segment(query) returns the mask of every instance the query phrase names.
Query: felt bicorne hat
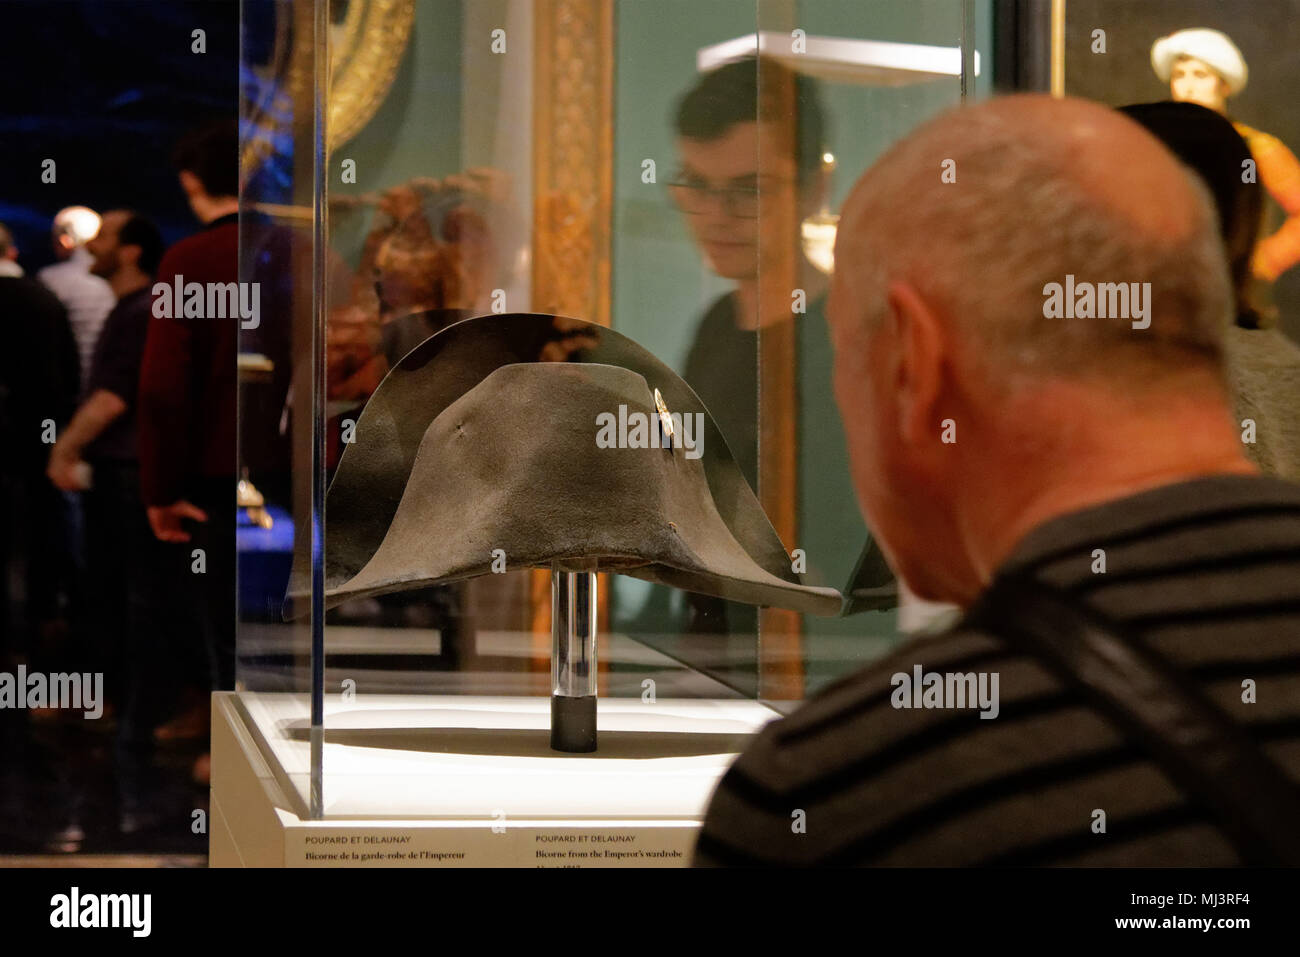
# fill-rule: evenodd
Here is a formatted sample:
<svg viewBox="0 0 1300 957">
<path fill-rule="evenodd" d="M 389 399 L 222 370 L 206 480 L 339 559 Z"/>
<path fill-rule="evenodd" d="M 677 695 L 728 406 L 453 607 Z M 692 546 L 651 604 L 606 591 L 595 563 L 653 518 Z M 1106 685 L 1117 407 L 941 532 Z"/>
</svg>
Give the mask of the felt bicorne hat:
<svg viewBox="0 0 1300 957">
<path fill-rule="evenodd" d="M 391 370 L 364 408 L 330 486 L 326 505 L 325 604 L 331 607 L 347 600 L 488 574 L 502 557 L 507 568 L 544 567 L 575 571 L 610 571 L 724 599 L 821 615 L 838 615 L 844 602 L 838 590 L 804 584 L 707 410 L 685 381 L 645 349 L 609 329 L 578 320 L 539 314 L 506 314 L 467 319 L 437 333 L 410 352 Z"/>
<path fill-rule="evenodd" d="M 1151 62 L 1157 77 L 1167 84 L 1170 80 L 1173 66 L 1179 57 L 1187 56 L 1203 61 L 1222 77 L 1227 86 L 1229 95 L 1237 95 L 1247 84 L 1248 68 L 1240 51 L 1230 38 L 1220 31 L 1207 28 L 1189 28 L 1177 31 L 1154 42 L 1151 51 Z"/>
</svg>

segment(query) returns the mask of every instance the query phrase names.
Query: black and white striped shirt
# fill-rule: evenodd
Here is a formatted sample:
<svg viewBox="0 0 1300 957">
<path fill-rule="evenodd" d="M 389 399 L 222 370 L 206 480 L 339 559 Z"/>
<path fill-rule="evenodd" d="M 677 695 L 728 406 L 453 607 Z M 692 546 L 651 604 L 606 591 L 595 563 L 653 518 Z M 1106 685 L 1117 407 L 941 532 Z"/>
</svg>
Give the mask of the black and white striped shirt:
<svg viewBox="0 0 1300 957">
<path fill-rule="evenodd" d="M 959 624 L 946 634 L 907 642 L 887 658 L 824 688 L 793 715 L 767 725 L 721 780 L 707 812 L 695 854 L 695 865 L 1117 865 L 1214 866 L 1240 863 L 1232 845 L 1139 748 L 1039 664 L 992 636 Z M 1272 759 L 1300 780 L 1300 486 L 1270 478 L 1222 475 L 1176 483 L 1056 518 L 1038 527 L 1021 542 L 1002 570 L 1032 573 L 1128 626 L 1189 676 L 1216 705 L 1242 724 Z M 996 719 L 981 718 L 978 708 L 895 708 L 896 674 L 913 674 L 916 664 L 925 672 L 997 674 L 999 699 Z"/>
</svg>

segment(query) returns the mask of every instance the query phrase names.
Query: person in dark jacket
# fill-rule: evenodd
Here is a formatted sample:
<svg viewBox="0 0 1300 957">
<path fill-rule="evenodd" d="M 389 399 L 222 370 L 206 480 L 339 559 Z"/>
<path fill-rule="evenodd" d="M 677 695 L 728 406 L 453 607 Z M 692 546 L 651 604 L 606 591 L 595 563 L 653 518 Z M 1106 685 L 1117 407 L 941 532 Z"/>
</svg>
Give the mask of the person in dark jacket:
<svg viewBox="0 0 1300 957">
<path fill-rule="evenodd" d="M 63 534 L 63 506 L 59 492 L 44 479 L 45 464 L 52 444 L 71 415 L 79 389 L 80 361 L 65 307 L 42 283 L 19 274 L 0 276 L 0 331 L 5 345 L 0 350 L 0 443 L 0 481 L 4 506 L 0 514 L 0 654 L 16 652 L 7 562 L 11 557 L 26 560 L 26 619 L 38 633 L 60 617 L 59 598 L 68 564 L 60 559 Z M 23 502 L 21 522 L 12 506 L 17 497 Z M 7 249 L 0 249 L 0 258 L 7 259 Z"/>
<path fill-rule="evenodd" d="M 174 682 L 163 677 L 173 668 L 165 635 L 172 618 L 165 599 L 173 590 L 163 573 L 165 551 L 152 533 L 140 495 L 135 408 L 145 341 L 150 320 L 151 284 L 165 245 L 155 223 L 130 210 L 106 211 L 98 234 L 85 245 L 93 260 L 90 272 L 108 281 L 118 301 L 103 324 L 86 379 L 85 398 L 52 451 L 46 475 L 62 490 L 84 489 L 87 583 L 84 596 L 87 643 L 105 677 L 106 696 L 116 705 L 116 757 L 119 791 L 119 829 L 126 834 L 140 829 L 150 818 L 145 776 L 152 750 L 154 724 L 160 721 Z"/>
<path fill-rule="evenodd" d="M 196 283 L 203 289 L 239 282 L 238 133 L 234 120 L 203 127 L 181 140 L 173 156 L 181 185 L 203 229 L 168 248 L 159 266 L 141 369 L 137 405 L 140 491 L 154 535 L 162 542 L 180 546 L 173 560 L 183 563 L 190 601 L 212 690 L 233 690 L 235 677 L 236 563 L 236 457 L 237 359 L 241 317 L 186 315 L 182 304 L 163 299 L 157 290 Z M 188 717 L 201 726 L 207 705 L 200 701 Z M 196 777 L 206 777 L 206 761 L 196 766 Z"/>
</svg>

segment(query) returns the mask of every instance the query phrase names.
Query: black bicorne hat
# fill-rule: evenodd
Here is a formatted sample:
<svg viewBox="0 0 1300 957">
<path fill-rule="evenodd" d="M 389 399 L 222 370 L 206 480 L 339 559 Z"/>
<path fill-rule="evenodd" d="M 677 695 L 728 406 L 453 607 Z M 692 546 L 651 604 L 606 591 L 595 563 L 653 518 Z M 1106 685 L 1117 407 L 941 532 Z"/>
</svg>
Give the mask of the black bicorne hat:
<svg viewBox="0 0 1300 957">
<path fill-rule="evenodd" d="M 552 315 L 518 313 L 477 317 L 451 325 L 412 350 L 392 369 L 363 409 L 330 487 L 326 504 L 325 601 L 328 608 L 352 599 L 488 574 L 500 556 L 508 568 L 537 567 L 616 572 L 720 598 L 823 615 L 840 614 L 843 598 L 835 589 L 805 585 L 699 397 L 674 371 L 627 337 L 592 323 Z M 306 568 L 298 565 L 291 596 L 307 592 Z M 668 437 L 668 423 L 697 426 L 686 436 Z M 609 425 L 629 420 L 649 428 L 629 438 L 628 430 Z M 694 452 L 679 444 L 691 438 Z"/>
</svg>

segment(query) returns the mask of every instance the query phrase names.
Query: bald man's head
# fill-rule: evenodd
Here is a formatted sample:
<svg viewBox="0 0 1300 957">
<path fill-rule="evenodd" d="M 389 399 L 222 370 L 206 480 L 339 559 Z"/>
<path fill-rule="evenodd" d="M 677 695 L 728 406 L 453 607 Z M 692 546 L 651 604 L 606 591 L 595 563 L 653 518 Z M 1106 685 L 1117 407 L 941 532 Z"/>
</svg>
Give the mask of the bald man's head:
<svg viewBox="0 0 1300 957">
<path fill-rule="evenodd" d="M 927 123 L 888 151 L 858 182 L 842 212 L 837 245 L 836 310 L 844 335 L 870 326 L 883 315 L 885 287 L 890 280 L 905 279 L 927 300 L 951 313 L 997 381 L 1043 372 L 1111 375 L 1116 361 L 1130 366 L 1141 383 L 1150 384 L 1189 361 L 1217 362 L 1231 306 L 1213 205 L 1205 190 L 1154 137 L 1123 115 L 1088 101 L 1023 94 L 950 111 Z M 1044 285 L 1065 282 L 1067 274 L 1088 282 L 1152 282 L 1151 328 L 1136 329 L 1123 318 L 1083 320 L 1044 317 Z"/>
<path fill-rule="evenodd" d="M 1094 103 L 1017 95 L 961 108 L 926 123 L 887 152 L 857 183 L 840 216 L 828 314 L 836 347 L 835 383 L 860 503 L 896 570 L 921 598 L 963 602 L 988 581 L 988 541 L 1001 531 L 981 524 L 998 513 L 1009 528 L 1028 499 L 1081 467 L 1108 474 L 1128 467 L 1178 470 L 1188 429 L 1223 456 L 1234 453 L 1221 364 L 1222 336 L 1231 318 L 1231 284 L 1209 194 L 1159 142 L 1129 118 Z M 1140 445 L 1110 454 L 1117 436 Z"/>
</svg>

